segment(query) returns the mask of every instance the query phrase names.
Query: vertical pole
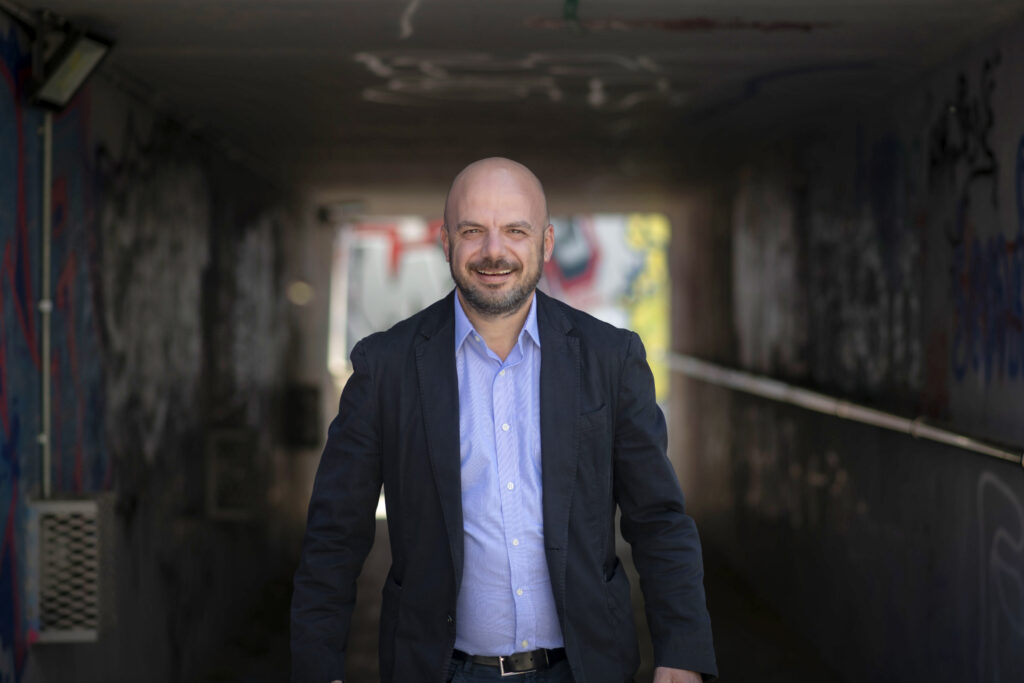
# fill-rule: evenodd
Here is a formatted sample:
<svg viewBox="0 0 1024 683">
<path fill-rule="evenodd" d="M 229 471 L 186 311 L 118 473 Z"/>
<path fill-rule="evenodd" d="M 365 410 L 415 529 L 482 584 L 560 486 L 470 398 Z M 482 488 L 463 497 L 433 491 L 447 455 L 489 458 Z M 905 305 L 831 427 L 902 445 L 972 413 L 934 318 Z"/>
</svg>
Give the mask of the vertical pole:
<svg viewBox="0 0 1024 683">
<path fill-rule="evenodd" d="M 41 227 L 42 231 L 41 270 L 42 279 L 38 304 L 41 320 L 40 362 L 41 366 L 41 432 L 38 438 L 41 450 L 42 470 L 41 475 L 43 499 L 50 499 L 52 492 L 51 385 L 51 318 L 53 305 L 51 294 L 51 244 L 52 222 L 51 208 L 52 162 L 52 112 L 46 111 L 42 130 L 43 142 L 43 166 Z"/>
</svg>

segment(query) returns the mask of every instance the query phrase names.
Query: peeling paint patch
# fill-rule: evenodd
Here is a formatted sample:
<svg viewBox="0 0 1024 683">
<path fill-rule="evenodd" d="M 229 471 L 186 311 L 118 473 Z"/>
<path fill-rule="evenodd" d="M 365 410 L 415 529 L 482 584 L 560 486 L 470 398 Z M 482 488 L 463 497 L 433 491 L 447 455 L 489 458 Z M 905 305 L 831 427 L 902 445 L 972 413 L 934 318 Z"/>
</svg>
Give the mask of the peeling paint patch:
<svg viewBox="0 0 1024 683">
<path fill-rule="evenodd" d="M 410 50 L 406 51 L 360 52 L 353 57 L 372 74 L 385 80 L 382 84 L 363 89 L 363 98 L 371 102 L 412 106 L 436 104 L 442 102 L 512 102 L 533 98 L 559 104 L 584 103 L 595 109 L 612 112 L 622 112 L 647 103 L 677 108 L 688 100 L 689 93 L 673 81 L 670 69 L 649 56 L 630 57 L 600 52 L 574 54 L 535 52 L 516 58 L 497 58 L 487 53 L 464 51 L 443 51 L 429 52 Z"/>
</svg>

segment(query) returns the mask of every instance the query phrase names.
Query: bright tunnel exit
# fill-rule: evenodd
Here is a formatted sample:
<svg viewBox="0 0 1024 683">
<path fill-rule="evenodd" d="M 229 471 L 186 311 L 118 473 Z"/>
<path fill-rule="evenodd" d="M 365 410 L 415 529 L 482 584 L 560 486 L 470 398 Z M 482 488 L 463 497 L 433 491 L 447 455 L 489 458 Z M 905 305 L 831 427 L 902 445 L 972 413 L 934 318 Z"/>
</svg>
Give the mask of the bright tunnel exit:
<svg viewBox="0 0 1024 683">
<path fill-rule="evenodd" d="M 594 213 L 552 217 L 556 240 L 552 258 L 546 265 L 539 287 L 548 294 L 611 324 L 636 331 L 643 341 L 654 377 L 659 404 L 667 402 L 670 384 L 666 356 L 670 347 L 670 286 L 668 265 L 669 219 L 661 213 Z M 349 355 L 359 339 L 387 328 L 446 295 L 454 287 L 439 239 L 442 220 L 418 216 L 364 217 L 342 224 L 335 239 L 332 273 L 328 352 L 328 366 L 339 392 L 350 375 Z M 376 512 L 378 520 L 386 518 L 383 493 Z"/>
</svg>

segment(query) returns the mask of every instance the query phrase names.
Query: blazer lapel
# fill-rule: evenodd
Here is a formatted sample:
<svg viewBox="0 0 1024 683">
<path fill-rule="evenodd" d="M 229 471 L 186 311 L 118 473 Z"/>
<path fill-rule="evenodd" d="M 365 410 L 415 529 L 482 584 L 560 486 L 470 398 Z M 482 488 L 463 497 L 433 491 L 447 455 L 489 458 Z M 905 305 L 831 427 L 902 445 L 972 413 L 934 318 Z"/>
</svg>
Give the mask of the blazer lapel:
<svg viewBox="0 0 1024 683">
<path fill-rule="evenodd" d="M 433 328 L 425 324 L 416 346 L 416 357 L 421 405 L 424 417 L 428 451 L 448 535 L 455 576 L 456 593 L 461 584 L 464 557 L 460 459 L 458 383 L 454 350 L 454 303 L 450 294 L 443 301 L 447 303 L 446 312 Z"/>
<path fill-rule="evenodd" d="M 559 612 L 563 612 L 565 603 L 566 555 L 568 540 L 568 523 L 578 461 L 575 436 L 576 418 L 579 412 L 580 364 L 579 338 L 572 332 L 571 323 L 552 300 L 538 291 L 538 327 L 541 341 L 540 407 L 544 534 L 550 578 Z"/>
</svg>

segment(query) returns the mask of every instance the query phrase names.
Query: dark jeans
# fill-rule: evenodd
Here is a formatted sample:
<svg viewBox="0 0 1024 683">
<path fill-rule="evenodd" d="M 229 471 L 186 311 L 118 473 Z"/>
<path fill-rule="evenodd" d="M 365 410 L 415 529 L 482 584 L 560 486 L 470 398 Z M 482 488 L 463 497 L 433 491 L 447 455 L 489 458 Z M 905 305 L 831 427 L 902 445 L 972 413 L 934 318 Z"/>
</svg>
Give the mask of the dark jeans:
<svg viewBox="0 0 1024 683">
<path fill-rule="evenodd" d="M 460 661 L 452 659 L 447 680 L 450 683 L 489 683 L 500 680 L 504 683 L 574 683 L 574 681 L 568 661 L 564 660 L 558 662 L 546 670 L 525 673 L 502 678 L 498 668 L 489 666 L 475 664 L 469 661 Z"/>
</svg>

